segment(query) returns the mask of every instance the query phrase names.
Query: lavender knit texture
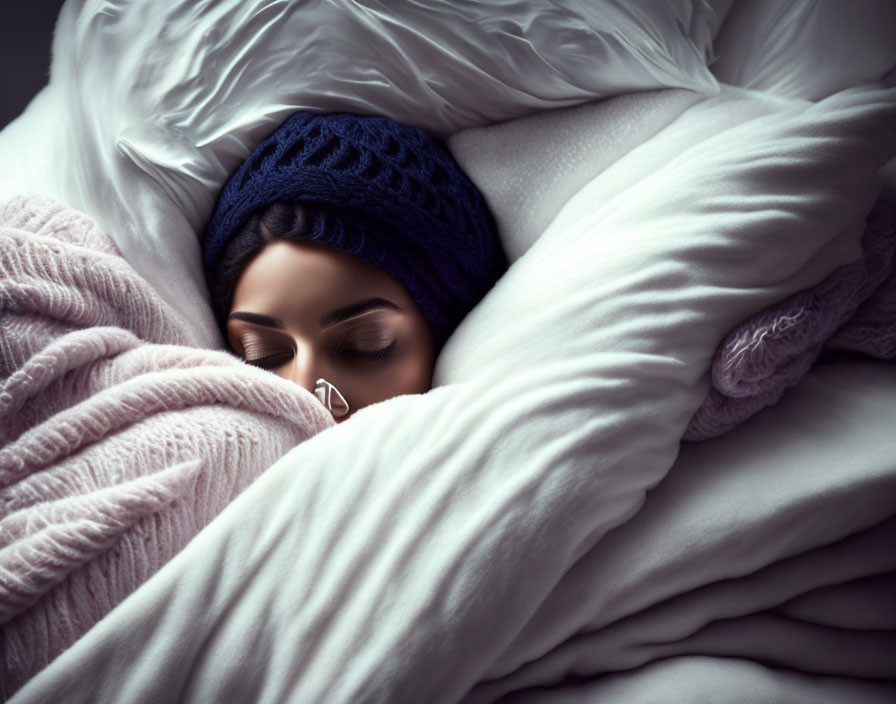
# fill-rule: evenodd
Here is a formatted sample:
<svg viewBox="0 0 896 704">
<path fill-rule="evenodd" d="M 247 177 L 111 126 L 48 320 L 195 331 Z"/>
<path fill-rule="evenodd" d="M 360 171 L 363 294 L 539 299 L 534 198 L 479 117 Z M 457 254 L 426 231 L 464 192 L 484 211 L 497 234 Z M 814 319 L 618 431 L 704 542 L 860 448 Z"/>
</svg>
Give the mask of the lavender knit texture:
<svg viewBox="0 0 896 704">
<path fill-rule="evenodd" d="M 293 446 L 335 424 L 331 416 L 310 392 L 273 374 L 247 365 L 228 353 L 197 348 L 190 326 L 125 262 L 112 242 L 87 216 L 37 197 L 17 198 L 0 206 L 0 645 L 0 701 L 5 699 L 82 635 L 186 545 L 188 541 L 250 483 Z"/>
<path fill-rule="evenodd" d="M 438 350 L 462 319 L 476 305 L 507 268 L 507 261 L 497 236 L 496 225 L 483 196 L 439 140 L 421 129 L 403 125 L 383 117 L 297 112 L 260 144 L 225 184 L 202 242 L 207 279 L 212 280 L 227 244 L 252 213 L 276 201 L 302 204 L 310 216 L 308 240 L 334 247 L 388 273 L 406 289 L 428 323 Z"/>
<path fill-rule="evenodd" d="M 748 419 L 763 408 L 777 402 L 786 390 L 796 385 L 825 349 L 858 352 L 879 359 L 893 359 L 896 355 L 896 193 L 886 188 L 881 193 L 868 217 L 861 242 L 862 259 L 838 269 L 814 288 L 801 292 L 765 309 L 736 327 L 719 346 L 712 366 L 712 389 L 691 420 L 682 439 L 703 440 L 720 435 Z"/>
</svg>

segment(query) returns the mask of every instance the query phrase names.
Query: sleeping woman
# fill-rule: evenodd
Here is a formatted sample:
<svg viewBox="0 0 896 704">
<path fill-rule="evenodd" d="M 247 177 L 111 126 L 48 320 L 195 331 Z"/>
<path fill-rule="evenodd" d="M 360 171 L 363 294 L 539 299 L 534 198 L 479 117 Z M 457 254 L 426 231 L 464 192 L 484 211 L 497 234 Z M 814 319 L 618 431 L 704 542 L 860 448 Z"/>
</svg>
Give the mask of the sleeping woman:
<svg viewBox="0 0 896 704">
<path fill-rule="evenodd" d="M 382 117 L 297 112 L 260 145 L 226 183 L 203 239 L 204 263 L 213 309 L 231 350 L 247 362 L 269 370 L 314 392 L 339 423 L 361 408 L 398 395 L 425 392 L 430 388 L 435 357 L 450 334 L 508 267 L 485 199 L 439 139 L 423 131 Z"/>
<path fill-rule="evenodd" d="M 505 271 L 507 263 L 485 200 L 437 138 L 383 118 L 297 113 L 257 148 L 224 187 L 202 243 L 213 308 L 233 351 L 261 372 L 220 351 L 197 348 L 191 326 L 126 262 L 112 240 L 88 216 L 42 198 L 19 198 L 0 206 L 0 486 L 8 509 L 0 513 L 0 534 L 7 536 L 0 566 L 16 586 L 1 596 L 0 699 L 4 699 L 74 642 L 176 554 L 233 499 L 286 452 L 366 406 L 398 395 L 427 392 L 431 384 L 434 360 L 448 336 Z M 316 393 L 326 408 L 273 373 Z"/>
</svg>

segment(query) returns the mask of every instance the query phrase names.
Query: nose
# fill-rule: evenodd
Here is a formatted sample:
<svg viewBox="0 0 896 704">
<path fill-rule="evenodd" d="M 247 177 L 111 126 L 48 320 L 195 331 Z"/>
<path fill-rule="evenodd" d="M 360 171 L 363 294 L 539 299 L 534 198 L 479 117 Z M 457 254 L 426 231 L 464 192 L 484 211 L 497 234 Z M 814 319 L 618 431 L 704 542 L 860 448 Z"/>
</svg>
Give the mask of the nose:
<svg viewBox="0 0 896 704">
<path fill-rule="evenodd" d="M 328 408 L 337 420 L 343 420 L 350 410 L 349 405 L 342 393 L 334 386 L 338 383 L 330 374 L 329 378 L 318 361 L 314 351 L 308 347 L 298 346 L 293 362 L 286 375 L 288 379 L 310 391 Z M 323 378 L 330 384 L 323 386 L 319 391 L 317 382 Z"/>
<path fill-rule="evenodd" d="M 306 347 L 298 346 L 293 362 L 290 366 L 287 376 L 290 380 L 308 390 L 309 392 L 314 393 L 316 382 L 320 375 L 319 365 L 314 352 Z"/>
</svg>

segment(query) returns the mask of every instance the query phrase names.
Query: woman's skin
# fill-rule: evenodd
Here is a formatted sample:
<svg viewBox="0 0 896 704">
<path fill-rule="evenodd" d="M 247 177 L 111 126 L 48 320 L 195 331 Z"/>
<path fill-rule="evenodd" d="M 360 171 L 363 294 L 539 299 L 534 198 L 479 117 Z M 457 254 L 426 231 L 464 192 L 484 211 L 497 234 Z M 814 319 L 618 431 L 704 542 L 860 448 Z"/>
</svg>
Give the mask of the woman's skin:
<svg viewBox="0 0 896 704">
<path fill-rule="evenodd" d="M 277 241 L 267 245 L 244 270 L 236 286 L 227 327 L 228 341 L 234 353 L 251 363 L 267 369 L 314 392 L 315 382 L 321 377 L 334 384 L 349 404 L 350 414 L 336 419 L 339 423 L 360 408 L 401 394 L 425 393 L 431 386 L 434 361 L 434 344 L 426 322 L 405 289 L 388 274 L 334 248 L 309 242 Z M 342 309 L 374 298 L 382 300 L 363 312 Z"/>
</svg>

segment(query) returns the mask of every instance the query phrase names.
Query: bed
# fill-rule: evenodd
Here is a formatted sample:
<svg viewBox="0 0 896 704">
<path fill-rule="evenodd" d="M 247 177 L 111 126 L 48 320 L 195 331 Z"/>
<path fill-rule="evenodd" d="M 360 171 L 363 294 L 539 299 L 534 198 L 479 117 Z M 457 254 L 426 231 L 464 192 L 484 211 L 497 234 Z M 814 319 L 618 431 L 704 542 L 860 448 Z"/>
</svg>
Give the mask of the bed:
<svg viewBox="0 0 896 704">
<path fill-rule="evenodd" d="M 175 2 L 68 0 L 57 21 L 50 82 L 17 120 L 0 132 L 0 234 L 4 238 L 0 344 L 24 359 L 19 369 L 4 361 L 0 463 L 0 614 L 3 698 L 15 702 L 295 701 L 300 702 L 880 702 L 896 702 L 896 344 L 896 8 L 889 2 L 540 2 Z M 208 304 L 197 241 L 226 177 L 286 116 L 298 109 L 385 114 L 439 134 L 489 200 L 511 267 L 451 337 L 437 360 L 432 391 L 379 402 L 337 426 L 319 412 L 311 394 L 227 356 Z M 87 361 L 49 338 L 70 310 L 41 288 L 65 283 L 93 296 L 66 335 L 106 335 L 103 348 Z M 163 432 L 180 433 L 176 453 L 132 461 Z M 120 420 L 88 432 L 73 421 L 87 407 Z M 25 309 L 50 321 L 36 333 L 21 321 Z M 89 361 L 92 382 L 74 393 L 72 380 Z M 71 467 L 89 467 L 91 482 L 72 481 Z M 142 307 L 119 306 L 121 284 Z M 63 265 L 77 255 L 84 263 L 70 279 Z M 152 383 L 154 404 L 134 405 Z M 147 559 L 131 565 L 134 544 Z"/>
</svg>

